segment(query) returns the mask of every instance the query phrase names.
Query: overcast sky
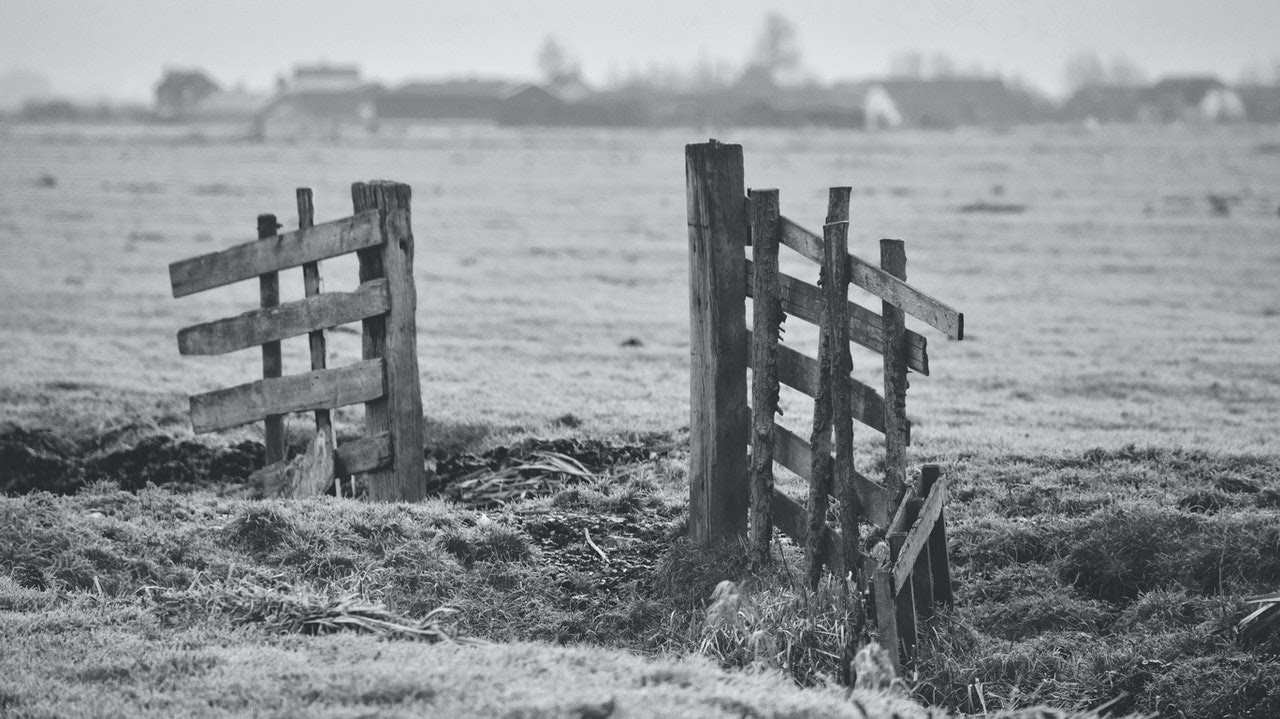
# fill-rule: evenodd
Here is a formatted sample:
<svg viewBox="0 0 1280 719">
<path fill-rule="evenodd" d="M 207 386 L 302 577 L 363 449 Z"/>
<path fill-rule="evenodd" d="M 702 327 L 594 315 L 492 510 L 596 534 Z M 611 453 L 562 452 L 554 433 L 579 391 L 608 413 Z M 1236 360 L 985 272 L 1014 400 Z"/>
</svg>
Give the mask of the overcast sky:
<svg viewBox="0 0 1280 719">
<path fill-rule="evenodd" d="M 147 100 L 165 65 L 205 67 L 219 82 L 267 89 L 297 61 L 356 62 L 370 79 L 394 82 L 407 78 L 473 74 L 535 78 L 537 49 L 549 33 L 582 62 L 587 79 L 596 82 L 654 64 L 693 65 L 700 57 L 742 64 L 767 12 L 777 9 L 796 26 L 806 68 L 823 81 L 885 73 L 891 56 L 913 50 L 946 53 L 962 68 L 975 65 L 1023 78 L 1047 92 L 1062 93 L 1065 60 L 1078 51 L 1096 51 L 1105 58 L 1121 52 L 1152 75 L 1209 71 L 1231 82 L 1251 62 L 1268 68 L 1280 60 L 1280 0 L 788 0 L 457 0 L 309 0 L 303 3 L 268 0 L 0 0 L 0 73 L 22 68 L 45 74 L 58 94 L 76 97 Z"/>
</svg>

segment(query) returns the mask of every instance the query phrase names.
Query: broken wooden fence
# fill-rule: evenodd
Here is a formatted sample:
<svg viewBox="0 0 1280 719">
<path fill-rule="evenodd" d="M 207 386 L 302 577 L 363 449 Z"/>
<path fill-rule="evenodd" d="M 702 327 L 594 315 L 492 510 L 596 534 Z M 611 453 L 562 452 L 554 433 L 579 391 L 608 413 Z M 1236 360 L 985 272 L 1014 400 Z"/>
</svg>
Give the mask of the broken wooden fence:
<svg viewBox="0 0 1280 719">
<path fill-rule="evenodd" d="M 192 429 L 199 434 L 264 420 L 267 467 L 257 473 L 269 495 L 312 495 L 326 492 L 337 478 L 365 473 L 370 499 L 413 501 L 425 496 L 426 478 L 423 457 L 423 417 L 416 346 L 416 290 L 412 274 L 414 247 L 410 221 L 410 186 L 392 182 L 353 183 L 354 216 L 314 226 L 311 190 L 297 189 L 299 229 L 279 234 L 275 214 L 259 215 L 257 240 L 169 265 L 173 297 L 182 297 L 257 277 L 260 289 L 260 308 L 240 315 L 184 328 L 178 334 L 179 352 L 184 355 L 217 355 L 261 345 L 264 379 L 190 397 Z M 327 368 L 325 330 L 356 321 L 362 322 L 363 361 L 341 368 Z M 360 285 L 354 292 L 322 293 L 319 261 L 355 252 L 358 256 Z M 284 414 L 314 410 L 316 433 L 305 454 L 291 461 L 286 458 Z M 329 410 L 363 402 L 367 436 L 337 446 Z M 282 377 L 280 340 L 308 334 L 311 372 Z M 301 265 L 306 299 L 284 304 L 279 303 L 279 272 Z"/>
<path fill-rule="evenodd" d="M 779 213 L 778 190 L 746 190 L 741 146 L 713 142 L 686 147 L 687 198 L 690 250 L 691 354 L 690 535 L 702 546 L 745 535 L 754 562 L 766 560 L 774 526 L 806 549 L 809 583 L 816 587 L 823 565 L 872 593 L 882 645 L 914 653 L 917 618 L 930 616 L 934 603 L 952 599 L 943 510 L 947 486 L 936 465 L 925 465 L 918 483 L 908 484 L 906 448 L 911 438 L 905 407 L 908 371 L 929 374 L 926 339 L 905 327 L 904 313 L 913 315 L 957 340 L 963 339 L 963 315 L 905 283 L 906 255 L 902 240 L 882 240 L 879 268 L 847 252 L 850 188 L 831 188 L 825 226 L 821 237 Z M 885 435 L 885 478 L 881 484 L 856 471 L 853 460 L 853 421 Z M 782 383 L 815 399 L 813 430 L 808 441 L 774 422 Z M 779 342 L 781 321 L 791 315 L 820 327 L 819 358 L 813 359 Z M 884 395 L 851 377 L 850 342 L 883 355 Z M 821 266 L 821 288 L 778 272 L 778 245 L 784 245 Z M 859 535 L 862 522 L 885 529 L 891 554 L 887 566 L 862 553 Z M 804 505 L 773 488 L 774 462 L 810 482 Z M 882 299 L 880 315 L 847 300 L 850 282 Z M 839 529 L 826 524 L 831 495 L 837 499 Z M 752 331 L 746 329 L 745 298 L 753 298 Z M 745 378 L 752 367 L 750 406 Z"/>
</svg>

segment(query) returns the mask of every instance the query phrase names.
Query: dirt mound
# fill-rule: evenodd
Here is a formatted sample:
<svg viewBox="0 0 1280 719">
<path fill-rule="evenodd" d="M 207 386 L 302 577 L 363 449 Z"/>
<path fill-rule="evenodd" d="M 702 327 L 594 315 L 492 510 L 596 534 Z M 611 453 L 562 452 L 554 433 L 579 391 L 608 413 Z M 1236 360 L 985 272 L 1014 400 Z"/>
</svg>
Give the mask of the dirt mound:
<svg viewBox="0 0 1280 719">
<path fill-rule="evenodd" d="M 43 491 L 59 494 L 73 494 L 87 484 L 98 481 L 114 481 L 123 489 L 135 491 L 151 484 L 188 490 L 220 484 L 244 482 L 250 473 L 265 462 L 261 443 L 246 441 L 227 447 L 214 446 L 161 434 L 145 437 L 136 443 L 106 451 L 83 452 L 76 444 L 45 428 L 27 429 L 10 425 L 0 431 L 0 493 L 12 495 Z"/>
</svg>

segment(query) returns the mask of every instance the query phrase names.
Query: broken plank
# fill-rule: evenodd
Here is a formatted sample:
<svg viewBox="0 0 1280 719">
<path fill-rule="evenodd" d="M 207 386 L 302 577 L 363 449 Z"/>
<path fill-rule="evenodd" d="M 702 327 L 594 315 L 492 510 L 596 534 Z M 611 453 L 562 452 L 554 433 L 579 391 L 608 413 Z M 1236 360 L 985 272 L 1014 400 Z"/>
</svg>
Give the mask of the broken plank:
<svg viewBox="0 0 1280 719">
<path fill-rule="evenodd" d="M 370 472 L 384 467 L 390 464 L 393 458 L 391 438 L 388 432 L 378 434 L 340 444 L 336 451 L 336 473 L 344 476 Z"/>
<path fill-rule="evenodd" d="M 895 559 L 894 570 L 895 587 L 904 587 L 909 580 L 917 557 L 927 544 L 935 524 L 941 515 L 946 498 L 948 479 L 942 476 L 933 486 L 920 511 L 919 517 L 913 523 L 898 555 Z"/>
</svg>

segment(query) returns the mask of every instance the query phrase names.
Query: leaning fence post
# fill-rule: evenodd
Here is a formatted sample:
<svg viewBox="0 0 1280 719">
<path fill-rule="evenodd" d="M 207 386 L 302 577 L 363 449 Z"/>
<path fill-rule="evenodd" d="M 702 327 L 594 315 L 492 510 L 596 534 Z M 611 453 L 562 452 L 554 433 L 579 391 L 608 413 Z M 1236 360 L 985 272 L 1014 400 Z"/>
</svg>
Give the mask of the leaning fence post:
<svg viewBox="0 0 1280 719">
<path fill-rule="evenodd" d="M 901 497 L 905 487 L 907 462 L 906 451 L 908 426 L 906 416 L 907 367 L 905 318 L 903 310 L 887 301 L 882 302 L 883 356 L 885 394 L 885 474 L 886 484 L 892 496 Z M 881 268 L 900 280 L 906 280 L 906 257 L 903 240 L 883 238 L 880 242 Z"/>
<path fill-rule="evenodd" d="M 927 546 L 932 576 L 932 587 L 934 600 L 939 603 L 950 603 L 953 597 L 945 524 L 945 509 L 940 514 L 930 534 Z M 935 464 L 927 464 L 922 467 L 921 476 L 922 496 L 926 498 L 931 494 L 940 477 L 940 467 Z"/>
<path fill-rule="evenodd" d="M 264 421 L 265 462 L 268 466 L 284 459 L 286 452 L 283 415 L 268 415 Z M 263 375 L 264 379 L 282 377 L 281 343 L 277 341 L 262 343 Z M 259 275 L 260 307 L 267 308 L 279 305 L 279 279 L 278 272 L 270 272 Z M 279 228 L 276 216 L 272 214 L 260 214 L 257 218 L 257 232 L 259 240 L 275 236 Z"/>
<path fill-rule="evenodd" d="M 690 271 L 690 340 L 691 362 L 690 483 L 689 531 L 692 542 L 703 547 L 746 534 L 748 494 L 746 485 L 749 424 L 746 381 L 747 351 L 745 319 L 745 245 L 748 238 L 742 146 L 712 142 L 686 145 L 686 181 Z"/>
<path fill-rule="evenodd" d="M 896 621 L 899 639 L 901 643 L 901 650 L 904 660 L 914 655 L 917 635 L 914 591 L 913 584 L 909 581 L 900 586 L 894 585 L 892 590 L 895 594 L 894 601 L 896 608 Z M 892 563 L 896 565 L 897 560 L 907 536 L 907 532 L 898 532 L 889 535 L 889 539 Z"/>
<path fill-rule="evenodd" d="M 775 189 L 749 191 L 752 213 L 752 249 L 754 269 L 753 287 L 752 414 L 749 532 L 748 546 L 752 565 L 759 566 L 768 561 L 772 527 L 771 503 L 773 498 L 774 480 L 773 468 L 774 418 L 778 407 L 780 387 L 778 377 L 778 346 L 781 322 L 785 319 L 781 304 L 778 270 L 778 242 L 779 192 Z"/>
<path fill-rule="evenodd" d="M 390 308 L 388 314 L 363 320 L 363 355 L 365 359 L 383 358 L 387 392 L 383 397 L 366 403 L 366 426 L 370 436 L 389 431 L 392 447 L 392 464 L 368 475 L 370 499 L 384 501 L 418 501 L 426 495 L 426 478 L 423 454 L 424 426 L 417 351 L 416 312 L 416 290 L 412 272 L 414 244 L 410 221 L 410 186 L 401 183 L 378 181 L 369 183 L 354 183 L 351 190 L 356 213 L 376 209 L 382 210 L 381 227 L 384 244 L 358 252 L 360 264 L 359 276 L 362 283 L 382 277 L 387 278 L 390 297 Z"/>
</svg>

